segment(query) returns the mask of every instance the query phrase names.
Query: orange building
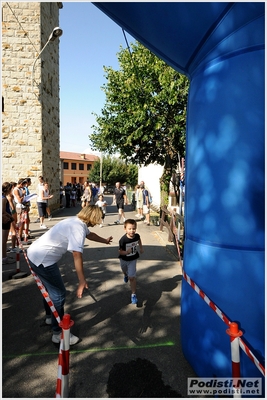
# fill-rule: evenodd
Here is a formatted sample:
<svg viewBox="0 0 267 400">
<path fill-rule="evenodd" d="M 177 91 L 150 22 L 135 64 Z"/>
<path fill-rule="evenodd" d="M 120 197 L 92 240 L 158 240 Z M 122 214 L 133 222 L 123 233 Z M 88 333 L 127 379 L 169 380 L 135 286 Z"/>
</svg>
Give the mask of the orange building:
<svg viewBox="0 0 267 400">
<path fill-rule="evenodd" d="M 68 152 L 60 151 L 61 171 L 61 180 L 64 186 L 68 183 L 67 182 L 74 184 L 75 183 L 79 183 L 83 184 L 84 181 L 88 179 L 88 175 L 90 171 L 94 164 L 94 162 L 99 160 L 98 156 L 90 154 L 84 154 Z"/>
</svg>

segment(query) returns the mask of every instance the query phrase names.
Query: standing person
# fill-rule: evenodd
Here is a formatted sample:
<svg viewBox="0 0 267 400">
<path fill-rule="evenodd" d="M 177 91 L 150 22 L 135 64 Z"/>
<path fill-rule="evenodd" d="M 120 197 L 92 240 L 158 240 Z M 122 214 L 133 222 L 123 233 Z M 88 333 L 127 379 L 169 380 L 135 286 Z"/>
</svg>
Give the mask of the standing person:
<svg viewBox="0 0 267 400">
<path fill-rule="evenodd" d="M 24 225 L 21 220 L 21 219 L 23 208 L 24 207 L 22 203 L 23 203 L 25 196 L 25 191 L 23 188 L 25 181 L 25 179 L 21 178 L 16 185 L 13 190 L 14 200 L 16 205 L 17 221 L 20 224 L 19 229 L 19 235 L 22 241 L 22 237 L 24 226 Z"/>
<path fill-rule="evenodd" d="M 73 184 L 70 194 L 70 196 L 71 206 L 76 207 L 76 194 L 77 196 L 76 186 L 77 185 Z"/>
<path fill-rule="evenodd" d="M 81 200 L 82 192 L 80 183 L 77 183 L 76 187 L 77 193 L 77 204 L 81 204 Z"/>
<path fill-rule="evenodd" d="M 64 189 L 62 182 L 61 180 L 60 183 L 60 208 L 64 208 L 63 205 Z"/>
<path fill-rule="evenodd" d="M 114 224 L 120 224 L 121 217 L 122 219 L 123 217 L 123 222 L 125 221 L 124 206 L 124 204 L 127 204 L 127 199 L 125 189 L 121 186 L 120 182 L 117 182 L 115 186 L 114 193 L 113 192 L 114 203 L 115 201 L 117 206 L 118 212 L 118 220 L 114 222 L 116 223 Z"/>
<path fill-rule="evenodd" d="M 140 186 L 142 190 L 143 198 L 143 214 L 145 218 L 144 222 L 148 227 L 150 224 L 150 209 L 149 194 L 147 188 L 146 190 L 143 184 L 140 185 Z"/>
<path fill-rule="evenodd" d="M 91 200 L 92 194 L 91 188 L 88 182 L 86 180 L 83 185 L 84 190 L 83 193 L 81 200 L 82 200 L 82 205 L 81 203 L 82 208 L 90 204 Z"/>
<path fill-rule="evenodd" d="M 66 208 L 70 208 L 70 199 L 71 185 L 68 181 L 65 187 L 64 187 L 66 202 Z"/>
<path fill-rule="evenodd" d="M 136 305 L 138 301 L 136 294 L 136 268 L 137 258 L 139 258 L 139 253 L 136 247 L 139 245 L 141 255 L 143 253 L 143 249 L 142 242 L 140 236 L 136 231 L 137 225 L 135 220 L 131 219 L 127 219 L 124 223 L 125 235 L 120 238 L 119 243 L 119 253 L 120 263 L 121 269 L 124 275 L 124 282 L 127 283 L 130 279 L 131 295 L 131 303 Z"/>
<path fill-rule="evenodd" d="M 137 184 L 135 194 L 136 204 L 137 212 L 138 212 L 135 216 L 142 219 L 143 217 L 143 197 L 142 190 L 139 184 L 138 186 Z"/>
<path fill-rule="evenodd" d="M 15 262 L 15 260 L 13 261 L 7 258 L 7 242 L 11 224 L 13 220 L 9 204 L 9 202 L 6 196 L 10 193 L 12 189 L 12 185 L 8 182 L 4 182 L 2 185 L 2 265 L 13 263 Z"/>
<path fill-rule="evenodd" d="M 101 208 L 102 214 L 102 220 L 100 226 L 101 227 L 103 226 L 106 213 L 106 209 L 107 203 L 104 199 L 104 198 L 103 194 L 99 194 L 98 197 L 98 199 L 96 203 L 94 204 Z"/>
<path fill-rule="evenodd" d="M 45 185 L 44 184 L 44 180 L 43 176 L 39 176 L 38 178 L 39 182 L 37 186 L 37 208 L 39 211 L 38 202 L 38 196 L 41 186 Z M 40 222 L 40 214 L 35 222 L 37 223 Z"/>
<path fill-rule="evenodd" d="M 98 193 L 98 195 L 103 194 L 104 196 L 104 192 L 105 188 L 101 183 L 101 186 L 99 182 Z"/>
<path fill-rule="evenodd" d="M 13 218 L 13 220 L 11 223 L 10 229 L 11 237 L 11 242 L 12 246 L 10 251 L 16 253 L 17 251 L 16 244 L 17 246 L 16 228 L 17 220 L 17 216 L 16 205 L 14 199 L 13 191 L 17 184 L 16 182 L 10 182 L 12 188 L 10 192 L 6 195 L 6 197 L 9 203 L 10 211 L 11 209 L 11 214 Z M 19 250 L 19 252 L 22 252 L 22 250 Z"/>
<path fill-rule="evenodd" d="M 66 293 L 65 287 L 58 265 L 59 260 L 67 251 L 72 252 L 73 256 L 74 264 L 79 282 L 77 290 L 77 297 L 82 298 L 83 291 L 89 288 L 84 275 L 83 262 L 83 253 L 85 238 L 99 243 L 110 244 L 112 241 L 112 236 L 105 239 L 90 231 L 87 227 L 92 227 L 100 223 L 102 214 L 100 208 L 96 206 L 88 206 L 83 208 L 76 216 L 65 219 L 56 224 L 29 247 L 27 254 L 30 264 L 33 270 L 39 277 L 43 283 L 62 321 L 64 313 L 64 308 Z M 61 330 L 55 317 L 45 300 L 44 304 L 46 315 L 46 324 L 52 324 L 52 342 L 60 344 Z M 73 345 L 79 341 L 79 338 L 70 333 L 70 344 Z"/>
<path fill-rule="evenodd" d="M 46 225 L 44 225 L 44 219 L 46 215 L 47 209 L 47 201 L 53 197 L 53 195 L 50 195 L 49 192 L 48 183 L 44 181 L 44 185 L 40 187 L 37 199 L 38 208 L 38 212 L 40 217 L 40 228 L 43 229 L 48 229 Z"/>
<path fill-rule="evenodd" d="M 93 182 L 91 187 L 92 195 L 92 199 L 91 197 L 92 203 L 93 204 L 95 204 L 96 200 L 97 202 L 98 196 L 98 189 L 97 184 L 96 186 Z"/>
<path fill-rule="evenodd" d="M 26 204 L 25 202 L 24 204 L 26 208 L 27 214 L 27 219 L 28 235 L 28 239 L 34 239 L 34 237 L 30 235 L 30 215 L 29 215 L 31 204 L 29 200 Z M 25 181 L 26 181 L 24 185 L 25 194 L 26 196 L 30 195 L 30 193 L 29 186 L 30 186 L 32 182 L 31 183 L 31 178 L 26 178 Z"/>
</svg>

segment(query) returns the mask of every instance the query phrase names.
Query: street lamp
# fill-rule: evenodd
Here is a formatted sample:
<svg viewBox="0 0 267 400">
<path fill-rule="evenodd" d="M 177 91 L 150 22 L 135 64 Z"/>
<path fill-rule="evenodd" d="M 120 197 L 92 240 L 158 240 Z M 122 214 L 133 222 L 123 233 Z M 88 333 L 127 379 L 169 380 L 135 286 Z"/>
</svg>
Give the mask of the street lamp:
<svg viewBox="0 0 267 400">
<path fill-rule="evenodd" d="M 99 188 L 101 192 L 102 184 L 102 162 L 103 164 L 102 151 L 100 154 L 100 179 Z"/>
<path fill-rule="evenodd" d="M 43 47 L 38 55 L 35 60 L 33 64 L 32 71 L 32 90 L 33 90 L 34 72 L 34 70 L 35 64 L 37 60 L 48 44 L 48 43 L 53 41 L 59 37 L 63 34 L 63 30 L 61 28 L 57 27 L 55 27 L 49 37 L 46 43 Z"/>
</svg>

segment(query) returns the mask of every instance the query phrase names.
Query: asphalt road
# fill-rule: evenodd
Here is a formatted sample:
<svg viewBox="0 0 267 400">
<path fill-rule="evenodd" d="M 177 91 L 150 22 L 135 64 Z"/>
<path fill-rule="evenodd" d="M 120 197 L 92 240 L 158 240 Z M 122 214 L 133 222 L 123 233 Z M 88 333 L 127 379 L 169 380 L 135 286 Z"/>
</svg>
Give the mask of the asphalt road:
<svg viewBox="0 0 267 400">
<path fill-rule="evenodd" d="M 111 371 L 123 363 L 119 381 L 113 383 L 113 390 L 127 382 L 129 388 L 128 397 L 142 397 L 141 378 L 136 381 L 129 376 L 131 362 L 138 360 L 140 365 L 135 368 L 141 371 L 145 364 L 153 365 L 162 378 L 163 383 L 171 389 L 172 393 L 168 396 L 150 396 L 154 397 L 178 397 L 177 392 L 183 397 L 187 397 L 187 378 L 196 376 L 194 372 L 183 356 L 180 340 L 180 304 L 182 275 L 173 244 L 167 242 L 167 232 L 160 232 L 158 226 L 146 226 L 141 220 L 136 223 L 143 243 L 144 251 L 137 263 L 137 288 L 138 306 L 130 304 L 130 284 L 124 284 L 118 258 L 118 240 L 124 233 L 123 225 L 114 225 L 117 216 L 116 207 L 111 205 L 112 199 L 110 195 L 105 197 L 109 204 L 104 227 L 95 226 L 92 230 L 104 237 L 113 236 L 113 242 L 110 246 L 87 241 L 84 252 L 84 266 L 89 288 L 81 300 L 76 297 L 77 279 L 71 254 L 67 254 L 61 259 L 60 267 L 67 290 L 65 313 L 70 314 L 74 324 L 72 332 L 80 338 L 80 342 L 71 348 L 70 357 L 69 386 L 69 398 L 108 398 L 107 387 Z M 51 398 L 55 396 L 58 362 L 58 346 L 52 343 L 50 328 L 44 324 L 44 316 L 41 293 L 30 273 L 23 255 L 20 255 L 20 269 L 28 275 L 15 280 L 16 264 L 3 266 L 2 279 L 2 356 L 3 360 L 2 373 L 2 398 Z M 47 226 L 51 227 L 62 219 L 79 213 L 80 205 L 75 208 L 61 209 L 55 212 L 51 221 L 44 220 Z M 32 235 L 36 238 L 43 234 L 38 223 L 31 222 L 30 227 Z M 125 210 L 127 218 L 133 218 L 135 214 L 128 205 Z M 140 374 L 148 377 L 154 374 L 153 367 L 150 372 L 146 369 Z M 134 385 L 138 392 L 132 390 L 131 385 Z"/>
</svg>

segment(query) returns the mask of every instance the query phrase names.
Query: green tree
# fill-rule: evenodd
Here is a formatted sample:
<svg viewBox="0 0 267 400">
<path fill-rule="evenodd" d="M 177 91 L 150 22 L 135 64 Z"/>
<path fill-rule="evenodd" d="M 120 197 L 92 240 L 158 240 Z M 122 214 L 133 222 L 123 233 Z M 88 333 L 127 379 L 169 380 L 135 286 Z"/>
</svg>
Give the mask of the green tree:
<svg viewBox="0 0 267 400">
<path fill-rule="evenodd" d="M 137 166 L 130 163 L 126 163 L 119 158 L 112 158 L 109 156 L 104 156 L 102 159 L 102 181 L 108 185 L 115 185 L 116 182 L 126 183 L 133 187 L 133 186 L 137 184 L 138 176 L 138 170 Z M 98 183 L 100 179 L 100 159 L 95 161 L 93 167 L 88 175 L 88 179 L 92 182 Z"/>
<path fill-rule="evenodd" d="M 122 158 L 138 165 L 147 165 L 153 163 L 157 163 L 164 166 L 164 171 L 161 179 L 162 189 L 168 193 L 169 183 L 173 173 L 177 168 L 179 155 L 183 158 L 185 151 L 186 111 L 189 82 L 185 76 L 177 72 L 139 43 L 135 42 L 131 47 L 131 53 L 126 49 L 121 48 L 118 57 L 120 68 L 117 72 L 110 67 L 104 67 L 107 82 L 102 88 L 106 96 L 106 101 L 100 115 L 96 115 L 97 126 L 93 126 L 93 132 L 90 136 L 91 147 L 101 151 L 108 149 L 109 154 L 119 152 Z"/>
</svg>

